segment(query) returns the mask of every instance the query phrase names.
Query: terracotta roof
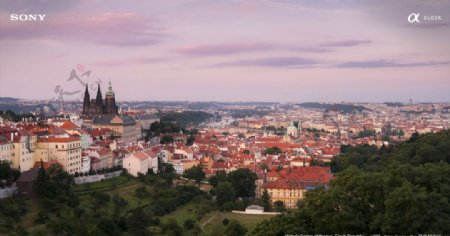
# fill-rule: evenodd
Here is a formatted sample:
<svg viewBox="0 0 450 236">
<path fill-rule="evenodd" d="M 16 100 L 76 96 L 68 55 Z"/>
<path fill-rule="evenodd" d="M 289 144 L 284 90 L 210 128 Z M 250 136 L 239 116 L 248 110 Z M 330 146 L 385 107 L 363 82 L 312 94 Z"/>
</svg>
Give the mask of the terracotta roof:
<svg viewBox="0 0 450 236">
<path fill-rule="evenodd" d="M 64 129 L 72 130 L 79 129 L 79 127 L 72 122 L 70 121 L 65 121 L 60 127 Z"/>
<path fill-rule="evenodd" d="M 38 141 L 41 142 L 68 142 L 79 141 L 80 139 L 79 137 L 75 137 L 71 136 L 72 137 L 66 137 L 62 138 L 58 137 L 39 138 Z"/>
<path fill-rule="evenodd" d="M 149 156 L 148 156 L 143 152 L 136 152 L 132 154 L 132 156 L 137 158 L 142 161 L 143 161 L 149 158 Z"/>
<path fill-rule="evenodd" d="M 43 162 L 43 165 L 45 166 L 43 166 L 46 171 L 50 166 L 51 166 L 55 164 L 57 164 L 61 165 L 58 161 L 54 160 L 49 160 L 51 161 Z M 41 167 L 41 163 L 42 162 L 38 161 L 34 163 L 33 168 L 39 168 Z"/>
</svg>

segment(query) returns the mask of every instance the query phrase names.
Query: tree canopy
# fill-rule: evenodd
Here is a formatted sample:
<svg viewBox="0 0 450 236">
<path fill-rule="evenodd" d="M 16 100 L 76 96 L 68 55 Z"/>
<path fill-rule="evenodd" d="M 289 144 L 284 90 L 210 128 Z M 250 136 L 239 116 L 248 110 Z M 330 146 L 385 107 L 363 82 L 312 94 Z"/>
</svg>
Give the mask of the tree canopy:
<svg viewBox="0 0 450 236">
<path fill-rule="evenodd" d="M 298 210 L 294 213 L 281 215 L 260 223 L 252 234 L 257 235 L 313 234 L 437 234 L 446 235 L 450 233 L 450 166 L 450 130 L 414 137 L 409 141 L 390 147 L 388 151 L 381 153 L 375 148 L 369 146 L 347 147 L 342 154 L 333 159 L 332 164 L 336 173 L 336 178 L 327 189 L 320 188 L 306 192 L 304 199 L 298 203 Z"/>
<path fill-rule="evenodd" d="M 182 175 L 186 178 L 195 180 L 195 181 L 198 185 L 205 177 L 205 175 L 203 171 L 202 165 L 198 164 L 200 165 L 196 165 L 186 170 L 184 174 Z"/>
</svg>

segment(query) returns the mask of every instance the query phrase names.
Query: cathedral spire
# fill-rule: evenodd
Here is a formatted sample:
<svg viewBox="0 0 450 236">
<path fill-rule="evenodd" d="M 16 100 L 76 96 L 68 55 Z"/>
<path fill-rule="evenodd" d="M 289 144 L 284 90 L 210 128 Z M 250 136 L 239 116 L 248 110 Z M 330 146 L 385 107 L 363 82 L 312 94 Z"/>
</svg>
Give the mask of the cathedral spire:
<svg viewBox="0 0 450 236">
<path fill-rule="evenodd" d="M 96 99 L 96 105 L 98 112 L 103 112 L 103 100 L 100 87 L 100 84 L 98 84 L 98 89 Z"/>
<path fill-rule="evenodd" d="M 82 115 L 83 113 L 83 115 L 87 115 L 89 113 L 90 101 L 90 97 L 88 89 L 88 85 L 86 83 L 86 88 L 84 96 L 83 107 Z"/>
<path fill-rule="evenodd" d="M 86 94 L 89 98 L 88 86 L 86 82 L 85 95 L 86 97 Z"/>
<path fill-rule="evenodd" d="M 109 97 L 114 96 L 114 93 L 112 89 L 111 81 L 109 81 L 108 92 L 107 90 L 106 96 Z"/>
<path fill-rule="evenodd" d="M 98 82 L 98 88 L 96 100 L 97 99 L 101 98 L 100 99 L 102 98 L 101 92 L 100 85 Z"/>
</svg>

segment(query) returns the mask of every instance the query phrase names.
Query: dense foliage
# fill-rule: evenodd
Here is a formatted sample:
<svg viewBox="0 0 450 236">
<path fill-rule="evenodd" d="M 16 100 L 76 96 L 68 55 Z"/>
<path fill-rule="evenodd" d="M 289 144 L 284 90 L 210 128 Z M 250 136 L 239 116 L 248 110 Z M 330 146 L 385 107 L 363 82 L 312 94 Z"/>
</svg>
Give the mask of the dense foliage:
<svg viewBox="0 0 450 236">
<path fill-rule="evenodd" d="M 20 171 L 16 170 L 11 168 L 9 162 L 7 161 L 0 161 L 0 188 L 6 187 L 11 185 L 13 182 L 17 180 L 20 175 Z"/>
<path fill-rule="evenodd" d="M 382 151 L 370 146 L 346 147 L 343 154 L 336 157 L 332 162 L 333 169 L 336 173 L 336 178 L 328 189 L 317 189 L 307 192 L 303 201 L 299 202 L 298 209 L 295 213 L 277 216 L 258 225 L 253 234 L 260 235 L 311 234 L 315 233 L 330 234 L 378 234 L 437 234 L 446 235 L 450 233 L 450 131 L 445 131 L 435 134 L 415 135 L 407 142 L 388 148 Z"/>
<path fill-rule="evenodd" d="M 25 203 L 24 199 L 18 197 L 12 198 L 0 199 L 0 235 L 7 235 L 5 234 L 14 235 L 22 235 L 26 234 L 26 230 L 20 223 L 20 222 L 27 211 L 27 207 Z"/>
<path fill-rule="evenodd" d="M 213 115 L 202 111 L 185 111 L 181 112 L 169 112 L 161 113 L 160 115 L 161 119 L 161 122 L 175 122 L 177 123 L 182 125 L 180 126 L 185 126 L 189 124 L 199 124 L 206 121 L 207 120 L 213 118 Z"/>
<path fill-rule="evenodd" d="M 234 110 L 230 110 L 230 112 L 233 118 L 238 118 L 255 117 L 261 117 L 265 115 L 269 114 L 269 110 L 253 109 L 232 109 Z"/>
<path fill-rule="evenodd" d="M 166 180 L 156 175 L 149 173 L 150 174 L 140 176 L 137 180 L 130 177 L 120 177 L 126 183 L 139 186 L 133 191 L 122 195 L 112 194 L 104 189 L 101 183 L 95 183 L 101 187 L 94 189 L 90 189 L 90 183 L 83 186 L 77 186 L 76 194 L 72 196 L 80 199 L 78 204 L 70 204 L 71 202 L 58 201 L 52 202 L 46 197 L 53 195 L 54 191 L 39 191 L 39 202 L 45 203 L 40 205 L 40 210 L 35 221 L 38 224 L 45 224 L 46 234 L 59 235 L 153 235 L 155 232 L 150 229 L 153 227 L 159 228 L 165 233 L 168 227 L 174 230 L 173 226 L 169 226 L 161 223 L 159 217 L 171 212 L 194 199 L 203 195 L 203 192 L 195 186 L 181 186 L 171 187 Z M 42 171 L 40 175 L 44 176 L 45 181 L 39 180 L 37 182 L 44 182 L 46 186 L 51 186 L 52 178 L 50 174 L 54 172 L 50 169 L 46 172 Z M 165 175 L 170 175 L 172 172 L 170 166 L 166 166 Z M 70 189 L 65 191 L 74 193 L 72 186 L 65 186 Z M 62 189 L 57 188 L 60 194 L 65 194 Z M 130 199 L 138 199 L 133 202 L 129 202 Z M 64 185 L 58 185 L 59 188 Z"/>
<path fill-rule="evenodd" d="M 357 136 L 354 138 L 361 138 L 372 137 L 376 137 L 376 133 L 375 130 L 367 129 L 364 130 L 359 132 Z"/>
<path fill-rule="evenodd" d="M 157 136 L 161 134 L 161 133 L 165 134 L 166 133 L 176 133 L 181 132 L 179 131 L 183 129 L 181 127 L 178 123 L 170 122 L 166 122 L 155 122 L 151 124 L 150 128 L 147 132 L 148 135 L 151 136 Z"/>
<path fill-rule="evenodd" d="M 324 103 L 310 102 L 306 102 L 308 103 L 304 103 L 298 104 L 301 106 L 306 108 L 325 109 L 331 111 L 341 112 L 346 113 L 351 113 L 355 111 L 361 112 L 368 109 L 362 106 L 360 106 L 349 104 L 330 104 Z"/>
<path fill-rule="evenodd" d="M 209 180 L 210 184 L 214 187 L 211 192 L 215 195 L 217 200 L 217 204 L 221 210 L 225 210 L 227 211 L 231 210 L 236 209 L 242 210 L 246 205 L 250 205 L 250 199 L 253 199 L 255 196 L 255 191 L 256 187 L 255 182 L 257 179 L 257 175 L 248 169 L 244 168 L 240 168 L 227 174 L 223 171 L 218 171 L 215 176 L 212 176 Z M 245 203 L 241 201 L 235 201 L 239 198 L 244 199 Z"/>
<path fill-rule="evenodd" d="M 9 110 L 3 111 L 4 110 L 0 110 L 0 117 L 5 118 L 3 119 L 9 120 L 14 122 L 18 122 L 25 118 L 29 119 L 30 118 L 34 120 L 35 118 L 35 116 L 34 115 L 30 113 L 22 114 L 18 114 L 13 111 Z"/>
<path fill-rule="evenodd" d="M 190 179 L 193 179 L 198 185 L 205 177 L 205 175 L 203 171 L 202 165 L 198 164 L 200 165 L 196 165 L 186 170 L 184 174 L 183 173 L 183 177 Z"/>
<path fill-rule="evenodd" d="M 266 148 L 264 152 L 267 155 L 277 155 L 282 153 L 282 151 L 279 147 L 275 146 L 274 147 Z"/>
</svg>

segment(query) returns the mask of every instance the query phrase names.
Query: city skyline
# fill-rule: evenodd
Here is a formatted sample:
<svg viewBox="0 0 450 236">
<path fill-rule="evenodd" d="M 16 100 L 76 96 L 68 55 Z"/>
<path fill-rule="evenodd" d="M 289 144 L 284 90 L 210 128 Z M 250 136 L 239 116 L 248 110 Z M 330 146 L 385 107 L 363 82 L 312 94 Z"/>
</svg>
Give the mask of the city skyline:
<svg viewBox="0 0 450 236">
<path fill-rule="evenodd" d="M 102 91 L 106 91 L 107 81 L 111 80 L 119 101 L 212 101 L 335 102 L 339 101 L 358 102 L 406 102 L 410 99 L 420 102 L 450 102 L 450 46 L 447 41 L 450 35 L 449 14 L 444 11 L 450 7 L 450 1 L 381 1 L 377 2 L 345 1 L 180 1 L 163 2 L 156 1 L 124 3 L 120 1 L 83 1 L 45 1 L 34 4 L 26 1 L 1 0 L 0 47 L 0 97 L 13 97 L 29 99 L 50 99 L 55 96 L 55 88 L 59 86 L 66 91 L 85 91 L 78 82 L 67 80 L 72 69 L 92 70 L 92 75 L 85 81 L 91 84 L 100 79 Z M 44 21 L 15 22 L 10 20 L 10 14 L 47 14 Z M 408 23 L 408 15 L 419 12 L 423 16 L 440 16 L 442 20 Z"/>
</svg>

